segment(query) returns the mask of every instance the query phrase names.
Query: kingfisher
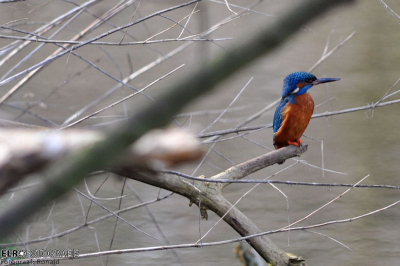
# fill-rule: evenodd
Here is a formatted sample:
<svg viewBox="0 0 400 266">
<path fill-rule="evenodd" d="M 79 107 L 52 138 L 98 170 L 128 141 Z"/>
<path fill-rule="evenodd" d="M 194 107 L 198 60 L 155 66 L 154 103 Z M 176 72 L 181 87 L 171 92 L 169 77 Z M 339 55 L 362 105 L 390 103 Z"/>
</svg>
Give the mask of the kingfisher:
<svg viewBox="0 0 400 266">
<path fill-rule="evenodd" d="M 273 123 L 273 146 L 277 149 L 290 145 L 301 146 L 302 142 L 300 139 L 308 125 L 314 110 L 314 102 L 310 94 L 307 92 L 312 86 L 324 83 L 336 81 L 340 80 L 340 78 L 316 78 L 313 74 L 306 72 L 295 72 L 290 74 L 284 79 L 284 83 L 282 91 L 282 98 L 275 112 Z M 278 163 L 282 165 L 284 161 Z"/>
</svg>

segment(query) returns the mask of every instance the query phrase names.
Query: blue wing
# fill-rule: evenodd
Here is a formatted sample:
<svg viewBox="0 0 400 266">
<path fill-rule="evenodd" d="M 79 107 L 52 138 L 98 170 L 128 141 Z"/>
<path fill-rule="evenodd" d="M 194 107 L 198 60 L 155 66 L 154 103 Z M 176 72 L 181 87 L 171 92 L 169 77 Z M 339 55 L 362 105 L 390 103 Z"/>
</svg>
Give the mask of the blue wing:
<svg viewBox="0 0 400 266">
<path fill-rule="evenodd" d="M 274 116 L 273 125 L 273 132 L 276 133 L 279 129 L 281 125 L 282 121 L 281 114 L 289 101 L 288 97 L 281 100 L 281 101 L 276 109 Z"/>
</svg>

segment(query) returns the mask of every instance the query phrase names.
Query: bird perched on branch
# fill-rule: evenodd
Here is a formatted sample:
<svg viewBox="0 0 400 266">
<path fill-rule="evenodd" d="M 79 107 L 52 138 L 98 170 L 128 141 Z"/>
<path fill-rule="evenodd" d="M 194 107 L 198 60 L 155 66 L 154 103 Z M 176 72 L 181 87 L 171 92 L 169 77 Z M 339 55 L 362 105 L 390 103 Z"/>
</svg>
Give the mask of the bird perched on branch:
<svg viewBox="0 0 400 266">
<path fill-rule="evenodd" d="M 274 132 L 273 141 L 276 150 L 289 145 L 301 146 L 302 142 L 300 139 L 309 123 L 314 110 L 314 102 L 310 94 L 307 92 L 312 86 L 324 83 L 340 80 L 340 78 L 321 78 L 317 79 L 313 74 L 305 72 L 295 72 L 290 74 L 284 79 L 284 83 L 282 91 L 282 98 L 275 112 L 273 123 L 273 130 Z M 281 164 L 285 161 L 283 161 L 278 164 Z"/>
</svg>

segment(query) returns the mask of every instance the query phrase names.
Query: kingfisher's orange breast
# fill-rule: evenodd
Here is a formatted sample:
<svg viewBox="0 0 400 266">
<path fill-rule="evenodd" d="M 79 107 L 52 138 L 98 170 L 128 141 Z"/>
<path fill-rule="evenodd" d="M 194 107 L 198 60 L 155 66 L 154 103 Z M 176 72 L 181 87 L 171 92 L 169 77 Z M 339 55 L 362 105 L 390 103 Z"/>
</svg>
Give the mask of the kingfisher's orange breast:
<svg viewBox="0 0 400 266">
<path fill-rule="evenodd" d="M 288 103 L 285 107 L 281 114 L 282 123 L 278 131 L 274 135 L 274 141 L 276 148 L 287 146 L 287 141 L 295 141 L 296 139 L 300 139 L 308 125 L 314 110 L 314 102 L 309 92 L 301 95 L 294 97 L 295 103 L 293 104 Z"/>
</svg>

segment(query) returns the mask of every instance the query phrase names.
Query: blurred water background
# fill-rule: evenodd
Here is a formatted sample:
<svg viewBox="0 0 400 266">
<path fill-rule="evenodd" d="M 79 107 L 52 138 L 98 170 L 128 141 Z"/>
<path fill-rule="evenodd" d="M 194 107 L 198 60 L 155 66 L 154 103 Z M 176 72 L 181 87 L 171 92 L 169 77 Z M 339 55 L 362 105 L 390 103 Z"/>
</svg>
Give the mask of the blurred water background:
<svg viewBox="0 0 400 266">
<path fill-rule="evenodd" d="M 382 98 L 400 76 L 400 17 L 392 13 L 387 6 L 400 15 L 400 2 L 393 0 L 359 1 L 353 5 L 333 10 L 323 17 L 306 26 L 271 55 L 259 60 L 219 85 L 218 89 L 187 106 L 185 113 L 225 109 L 249 80 L 254 78 L 233 105 L 236 109 L 226 113 L 209 131 L 233 128 L 240 122 L 280 97 L 283 77 L 294 71 L 307 71 L 321 58 L 327 45 L 328 52 L 355 31 L 356 35 L 323 63 L 313 73 L 318 77 L 341 77 L 341 81 L 312 88 L 310 92 L 316 104 L 315 113 L 329 112 L 371 104 Z M 399 186 L 399 104 L 369 110 L 313 119 L 308 127 L 302 140 L 309 145 L 308 151 L 299 158 L 319 168 L 300 163 L 275 175 L 270 179 L 309 182 L 336 183 L 354 183 L 369 174 L 363 184 L 383 184 Z M 397 265 L 400 257 L 399 206 L 389 209 L 350 223 L 339 224 L 313 229 L 317 233 L 301 231 L 271 235 L 271 239 L 282 249 L 305 258 L 308 265 Z M 30 110 L 60 125 L 75 112 L 107 92 L 117 83 L 72 55 L 56 60 L 23 86 L 7 103 Z M 260 24 L 273 24 L 276 19 L 293 5 L 296 1 L 261 1 L 243 16 L 223 26 L 211 34 L 208 38 L 235 38 L 230 40 L 212 42 L 198 42 L 128 83 L 139 89 L 184 63 L 183 68 L 146 90 L 149 96 L 157 98 L 164 89 L 202 63 L 204 59 L 225 51 L 237 42 L 255 32 Z M 288 198 L 269 185 L 263 184 L 239 202 L 238 207 L 264 231 L 282 227 L 305 216 L 343 192 L 347 188 L 337 188 L 277 185 Z M 158 225 L 171 244 L 194 243 L 199 237 L 199 212 L 196 206 L 189 207 L 187 199 L 177 195 L 173 195 L 164 200 L 120 215 L 142 230 L 161 238 Z M 166 42 L 154 44 L 129 46 L 85 46 L 76 51 L 108 72 L 121 79 L 185 43 L 183 42 Z M 233 244 L 214 247 L 165 251 L 126 254 L 109 256 L 109 265 L 180 265 L 177 254 L 184 265 L 241 265 L 233 253 Z M 204 162 L 194 174 L 210 177 L 229 167 L 265 153 L 273 148 L 271 128 L 252 132 L 246 136 L 216 143 Z M 90 203 L 71 192 L 32 217 L 18 229 L 17 233 L 25 241 L 58 233 L 79 225 L 84 221 L 82 205 L 86 211 Z M 354 217 L 383 207 L 400 199 L 398 190 L 357 188 L 299 225 L 308 225 Z M 109 218 L 59 238 L 29 245 L 28 248 L 74 248 L 83 253 L 109 250 L 116 218 Z M 24 18 L 31 22 L 49 21 L 73 8 L 74 4 L 69 1 L 28 1 L 0 6 L 0 24 Z M 198 34 L 232 14 L 223 3 L 215 1 L 202 1 L 187 26 L 190 31 Z M 80 124 L 75 128 L 85 128 L 118 120 L 135 112 L 150 101 L 139 94 L 122 104 Z M 164 245 L 136 231 L 124 223 L 118 222 L 111 250 Z M 100 1 L 85 11 L 53 39 L 68 40 L 94 20 L 93 14 L 100 16 L 114 5 L 116 1 Z M 129 179 L 123 192 L 130 195 L 122 200 L 122 208 L 157 198 L 159 189 Z M 112 175 L 101 175 L 87 179 L 92 194 L 108 178 L 96 195 L 103 198 L 120 196 L 124 180 Z M 144 40 L 173 24 L 171 20 L 158 16 L 145 23 L 131 27 L 128 32 L 138 40 Z M 45 126 L 53 126 L 21 110 L 2 105 L 0 109 L 0 118 Z M 198 133 L 221 114 L 217 113 L 179 117 L 177 121 Z M 177 1 L 141 1 L 134 18 L 138 19 L 159 10 L 183 3 Z M 203 241 L 208 242 L 236 238 L 239 234 L 221 222 Z M 57 48 L 51 44 L 47 44 L 11 74 L 16 73 L 42 60 Z M 254 185 L 248 184 L 232 184 L 223 193 L 233 203 Z M 32 43 L 0 68 L 1 76 L 41 43 Z M 137 2 L 108 21 L 119 26 L 128 23 L 137 7 Z M 122 88 L 84 114 L 88 114 L 131 93 L 130 88 Z M 265 178 L 296 162 L 289 159 L 283 166 L 275 165 L 251 175 L 252 180 Z M 106 256 L 89 259 L 60 262 L 66 265 L 106 265 Z M 179 20 L 193 11 L 193 5 L 166 14 L 170 19 Z M 220 218 L 209 211 L 209 219 L 200 221 L 201 233 L 205 232 Z M 272 123 L 273 109 L 248 125 L 260 125 Z M 176 27 L 153 39 L 177 38 L 183 28 Z M 108 214 L 104 210 L 92 205 L 89 220 Z M 96 36 L 114 27 L 104 24 L 89 34 L 85 39 Z M 30 190 L 23 190 L 4 196 L 2 201 L 23 197 Z M 238 6 L 247 6 L 249 1 L 229 0 L 232 10 L 239 12 Z M 176 169 L 192 175 L 199 162 Z M 119 200 L 100 202 L 114 211 L 118 209 Z M 1 97 L 17 83 L 18 79 L 0 88 Z M 121 32 L 101 40 L 119 42 L 123 36 Z M 16 27 L 29 31 L 36 29 L 37 24 Z M 23 36 L 3 29 L 1 34 Z M 352 251 L 327 237 L 331 237 L 352 249 Z M 0 39 L 1 46 L 8 44 L 10 40 Z M 322 152 L 326 171 L 322 172 Z M 10 242 L 18 242 L 17 237 L 11 237 Z M 134 41 L 131 37 L 125 36 L 125 41 Z M 77 188 L 85 192 L 83 183 Z M 384 101 L 398 99 L 396 95 Z M 161 190 L 161 196 L 169 193 Z M 79 5 L 85 1 L 74 1 Z M 400 89 L 398 84 L 392 91 Z M 191 35 L 185 31 L 182 36 Z"/>
</svg>

